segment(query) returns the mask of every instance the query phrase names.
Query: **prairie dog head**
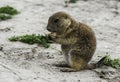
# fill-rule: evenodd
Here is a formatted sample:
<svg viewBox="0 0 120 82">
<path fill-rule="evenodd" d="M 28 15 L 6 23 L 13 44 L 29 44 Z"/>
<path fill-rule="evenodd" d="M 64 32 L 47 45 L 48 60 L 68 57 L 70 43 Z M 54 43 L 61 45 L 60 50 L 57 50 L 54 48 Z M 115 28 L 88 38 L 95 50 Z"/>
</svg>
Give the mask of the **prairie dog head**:
<svg viewBox="0 0 120 82">
<path fill-rule="evenodd" d="M 69 28 L 72 22 L 72 20 L 71 16 L 67 14 L 64 12 L 58 12 L 56 13 L 51 16 L 50 17 L 48 21 L 47 30 L 51 32 L 53 32 L 59 35 L 61 35 L 65 33 L 66 33 L 66 32 Z"/>
</svg>

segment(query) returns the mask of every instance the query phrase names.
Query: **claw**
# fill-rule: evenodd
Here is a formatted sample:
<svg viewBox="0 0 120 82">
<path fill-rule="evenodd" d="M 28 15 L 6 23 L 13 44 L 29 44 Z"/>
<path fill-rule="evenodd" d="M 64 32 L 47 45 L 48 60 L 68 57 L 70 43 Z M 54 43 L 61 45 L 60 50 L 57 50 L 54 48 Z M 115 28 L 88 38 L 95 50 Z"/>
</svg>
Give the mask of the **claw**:
<svg viewBox="0 0 120 82">
<path fill-rule="evenodd" d="M 64 68 L 59 70 L 62 72 L 74 72 L 78 71 L 78 70 L 70 68 Z"/>
</svg>

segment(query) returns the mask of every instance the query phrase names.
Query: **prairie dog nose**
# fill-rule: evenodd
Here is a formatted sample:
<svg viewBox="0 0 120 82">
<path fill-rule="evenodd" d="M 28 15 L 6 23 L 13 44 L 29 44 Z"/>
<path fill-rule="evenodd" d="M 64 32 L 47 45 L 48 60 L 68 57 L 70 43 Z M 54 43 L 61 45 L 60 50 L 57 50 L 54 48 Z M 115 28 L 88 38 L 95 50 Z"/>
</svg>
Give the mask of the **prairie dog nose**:
<svg viewBox="0 0 120 82">
<path fill-rule="evenodd" d="M 51 31 L 50 27 L 47 26 L 47 30 L 50 31 Z"/>
<path fill-rule="evenodd" d="M 56 32 L 57 30 L 50 27 L 47 27 L 47 30 L 51 32 Z"/>
</svg>

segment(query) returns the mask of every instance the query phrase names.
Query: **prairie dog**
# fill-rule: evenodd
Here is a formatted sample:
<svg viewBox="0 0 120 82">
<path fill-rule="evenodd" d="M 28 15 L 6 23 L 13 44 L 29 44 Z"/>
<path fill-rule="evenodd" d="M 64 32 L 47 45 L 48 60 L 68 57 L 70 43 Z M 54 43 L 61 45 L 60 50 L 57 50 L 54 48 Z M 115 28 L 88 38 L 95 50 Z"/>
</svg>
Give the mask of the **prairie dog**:
<svg viewBox="0 0 120 82">
<path fill-rule="evenodd" d="M 48 21 L 47 30 L 52 33 L 48 34 L 49 38 L 56 43 L 61 44 L 61 48 L 64 53 L 65 58 L 66 62 L 66 64 L 69 66 L 66 68 L 61 69 L 61 71 L 71 72 L 75 71 L 79 71 L 85 69 L 93 69 L 99 67 L 102 63 L 104 59 L 103 57 L 99 62 L 92 64 L 88 64 L 88 63 L 91 59 L 96 49 L 96 38 L 94 33 L 92 29 L 88 26 L 86 24 L 80 23 L 75 20 L 68 14 L 64 12 L 58 12 L 56 13 L 51 16 L 50 17 Z M 65 64 L 61 65 L 61 66 L 65 66 L 63 65 Z"/>
</svg>

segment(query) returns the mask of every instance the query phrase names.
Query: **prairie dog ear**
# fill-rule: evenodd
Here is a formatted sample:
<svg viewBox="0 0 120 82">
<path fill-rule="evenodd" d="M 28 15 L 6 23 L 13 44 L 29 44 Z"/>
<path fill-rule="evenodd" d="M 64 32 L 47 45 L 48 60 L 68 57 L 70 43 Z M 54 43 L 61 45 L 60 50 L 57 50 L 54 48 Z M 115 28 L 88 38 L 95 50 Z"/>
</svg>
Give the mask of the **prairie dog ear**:
<svg viewBox="0 0 120 82">
<path fill-rule="evenodd" d="M 66 29 L 68 30 L 69 29 L 71 24 L 71 20 L 69 19 L 65 19 L 64 24 Z"/>
</svg>

